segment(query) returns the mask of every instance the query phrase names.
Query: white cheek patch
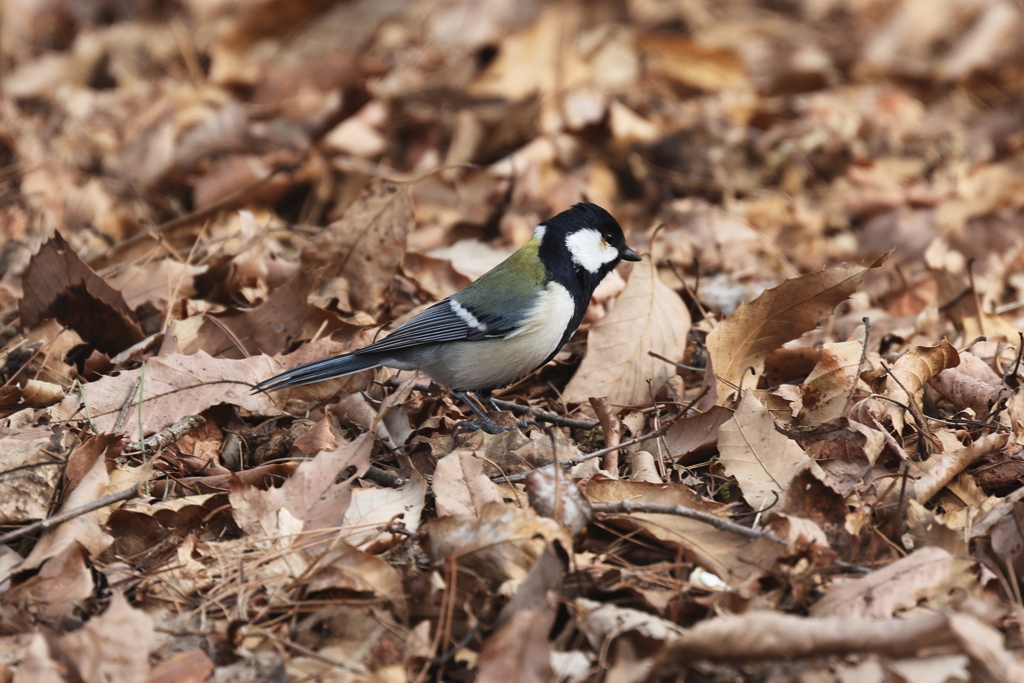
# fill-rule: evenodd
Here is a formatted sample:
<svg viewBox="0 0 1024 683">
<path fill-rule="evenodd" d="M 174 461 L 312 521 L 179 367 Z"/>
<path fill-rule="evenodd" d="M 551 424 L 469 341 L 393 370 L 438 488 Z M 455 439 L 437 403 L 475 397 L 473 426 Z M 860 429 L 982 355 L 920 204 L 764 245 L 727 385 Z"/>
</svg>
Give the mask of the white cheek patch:
<svg viewBox="0 0 1024 683">
<path fill-rule="evenodd" d="M 566 246 L 574 262 L 591 273 L 597 273 L 602 267 L 615 260 L 619 254 L 616 248 L 608 244 L 597 230 L 587 228 L 576 231 L 566 237 Z"/>
</svg>

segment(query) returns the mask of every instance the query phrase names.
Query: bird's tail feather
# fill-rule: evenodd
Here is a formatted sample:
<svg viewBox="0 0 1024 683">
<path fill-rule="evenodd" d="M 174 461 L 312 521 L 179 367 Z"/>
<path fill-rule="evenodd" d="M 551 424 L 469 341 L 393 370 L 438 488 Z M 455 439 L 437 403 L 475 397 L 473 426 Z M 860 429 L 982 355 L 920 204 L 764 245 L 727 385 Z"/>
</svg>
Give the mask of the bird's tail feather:
<svg viewBox="0 0 1024 683">
<path fill-rule="evenodd" d="M 253 392 L 264 392 L 291 387 L 296 387 L 351 374 L 385 364 L 389 357 L 380 353 L 360 354 L 353 353 L 326 358 L 302 364 L 255 385 Z"/>
</svg>

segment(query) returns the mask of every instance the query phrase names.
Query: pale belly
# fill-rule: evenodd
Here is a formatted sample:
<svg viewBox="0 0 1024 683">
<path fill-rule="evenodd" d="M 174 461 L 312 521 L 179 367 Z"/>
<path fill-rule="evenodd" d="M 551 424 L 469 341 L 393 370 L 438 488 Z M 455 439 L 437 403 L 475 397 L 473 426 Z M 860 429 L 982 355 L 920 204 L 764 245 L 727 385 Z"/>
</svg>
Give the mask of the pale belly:
<svg viewBox="0 0 1024 683">
<path fill-rule="evenodd" d="M 550 283 L 536 309 L 527 319 L 518 333 L 510 337 L 477 341 L 451 342 L 425 349 L 418 361 L 419 368 L 438 383 L 455 389 L 468 390 L 487 390 L 507 386 L 527 375 L 542 364 L 557 351 L 564 333 L 574 313 L 574 304 L 570 295 L 560 284 Z"/>
</svg>

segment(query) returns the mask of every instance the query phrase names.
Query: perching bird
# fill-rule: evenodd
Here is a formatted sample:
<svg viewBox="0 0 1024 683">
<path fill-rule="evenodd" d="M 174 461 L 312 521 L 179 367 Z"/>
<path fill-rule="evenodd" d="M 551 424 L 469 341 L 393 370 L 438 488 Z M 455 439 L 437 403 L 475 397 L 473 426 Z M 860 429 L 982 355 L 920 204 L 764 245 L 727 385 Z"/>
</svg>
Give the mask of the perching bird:
<svg viewBox="0 0 1024 683">
<path fill-rule="evenodd" d="M 626 245 L 620 225 L 605 209 L 590 203 L 579 203 L 535 228 L 531 239 L 520 249 L 464 289 L 433 305 L 394 330 L 385 338 L 356 351 L 303 364 L 255 385 L 256 392 L 304 385 L 381 366 L 405 370 L 420 369 L 437 383 L 447 386 L 473 410 L 488 433 L 499 429 L 465 393 L 471 392 L 488 401 L 491 391 L 514 383 L 550 361 L 576 331 L 581 322 L 596 286 L 621 260 L 640 261 L 640 256 Z"/>
</svg>

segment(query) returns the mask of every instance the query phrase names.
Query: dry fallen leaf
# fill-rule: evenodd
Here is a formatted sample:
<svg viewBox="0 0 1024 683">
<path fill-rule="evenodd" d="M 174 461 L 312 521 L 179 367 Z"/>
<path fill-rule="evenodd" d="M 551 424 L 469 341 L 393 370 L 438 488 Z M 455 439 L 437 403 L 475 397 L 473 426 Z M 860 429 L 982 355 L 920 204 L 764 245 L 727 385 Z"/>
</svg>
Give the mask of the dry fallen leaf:
<svg viewBox="0 0 1024 683">
<path fill-rule="evenodd" d="M 618 298 L 612 311 L 590 328 L 586 355 L 562 397 L 567 402 L 581 403 L 592 397 L 604 397 L 612 405 L 636 405 L 644 403 L 676 372 L 674 367 L 649 355 L 651 351 L 671 360 L 681 359 L 686 343 L 691 321 L 689 311 L 677 294 L 661 282 L 649 259 L 634 265 L 626 289 Z"/>
<path fill-rule="evenodd" d="M 473 456 L 473 451 L 461 448 L 438 460 L 432 483 L 438 517 L 461 516 L 473 517 L 479 516 L 483 507 L 490 503 L 502 503 L 503 499 L 499 488 L 483 472 L 485 462 Z"/>
<path fill-rule="evenodd" d="M 776 431 L 774 420 L 752 391 L 746 391 L 740 402 L 733 417 L 719 429 L 719 459 L 727 474 L 735 477 L 747 503 L 755 509 L 767 508 L 782 498 L 784 492 L 794 477 L 808 467 L 811 461 L 796 442 Z"/>
<path fill-rule="evenodd" d="M 850 296 L 857 289 L 868 269 L 857 266 L 843 265 L 826 268 L 820 271 L 785 281 L 775 288 L 766 291 L 752 302 L 743 304 L 708 335 L 707 348 L 717 385 L 719 405 L 728 404 L 740 386 L 753 387 L 763 371 L 764 362 L 769 353 L 812 329 L 834 310 L 836 305 Z M 870 267 L 880 265 L 879 260 Z"/>
<path fill-rule="evenodd" d="M 375 312 L 382 303 L 382 296 L 400 265 L 405 250 L 406 238 L 414 222 L 408 188 L 385 180 L 378 180 L 369 184 L 361 195 L 345 212 L 341 219 L 326 227 L 302 253 L 306 267 L 328 265 L 327 277 L 340 275 L 348 279 L 352 303 L 358 310 Z"/>
<path fill-rule="evenodd" d="M 931 597 L 945 585 L 954 569 L 955 559 L 943 549 L 931 547 L 921 549 L 862 578 L 847 582 L 834 584 L 810 610 L 811 616 L 820 617 L 887 619 L 898 611 L 915 606 L 921 599 Z"/>
<path fill-rule="evenodd" d="M 87 266 L 59 233 L 55 233 L 32 258 L 23 276 L 24 296 L 19 303 L 19 313 L 23 327 L 34 327 L 44 318 L 51 317 L 79 333 L 82 338 L 100 350 L 112 356 L 142 340 L 144 336 L 135 315 L 122 296 Z"/>
<path fill-rule="evenodd" d="M 128 371 L 83 386 L 84 400 L 80 394 L 71 394 L 50 411 L 54 420 L 90 420 L 100 432 L 112 430 L 124 405 L 134 414 L 139 411 L 139 394 L 142 396 L 142 428 L 146 435 L 164 429 L 187 415 L 199 414 L 211 406 L 226 403 L 262 414 L 273 414 L 278 411 L 270 397 L 263 393 L 251 394 L 251 387 L 260 380 L 280 371 L 269 358 L 258 356 L 240 360 L 217 360 L 200 351 L 193 356 L 173 355 L 154 358 L 148 361 L 144 368 Z M 125 423 L 128 430 L 138 431 L 138 417 Z"/>
</svg>

